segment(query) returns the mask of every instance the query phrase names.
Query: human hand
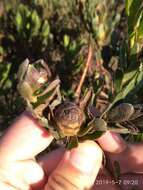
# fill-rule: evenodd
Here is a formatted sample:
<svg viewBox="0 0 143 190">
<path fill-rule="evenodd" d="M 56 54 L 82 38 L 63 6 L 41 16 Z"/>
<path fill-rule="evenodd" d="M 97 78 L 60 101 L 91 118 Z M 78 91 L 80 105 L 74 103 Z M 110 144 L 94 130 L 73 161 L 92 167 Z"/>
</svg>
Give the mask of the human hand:
<svg viewBox="0 0 143 190">
<path fill-rule="evenodd" d="M 120 189 L 129 190 L 137 189 L 138 190 L 142 190 L 143 188 L 143 143 L 133 144 L 128 144 L 122 139 L 120 135 L 114 133 L 106 132 L 103 136 L 98 139 L 98 142 L 102 148 L 105 152 L 107 158 L 107 162 L 108 172 L 106 169 L 105 171 L 99 174 L 94 187 L 94 190 L 102 190 L 106 188 L 106 190 L 116 190 Z M 115 170 L 114 163 L 116 160 L 119 164 L 120 168 L 120 175 L 119 179 L 116 184 L 115 181 L 112 175 L 114 175 Z"/>
<path fill-rule="evenodd" d="M 36 162 L 35 157 L 36 155 L 47 147 L 54 138 L 49 134 L 30 116 L 24 113 L 9 129 L 0 142 L 0 190 L 15 190 L 19 189 L 23 190 L 31 190 L 42 189 L 47 190 L 54 188 L 57 190 L 57 185 L 59 185 L 63 180 L 58 179 L 59 184 L 58 184 L 53 180 L 55 175 L 58 173 L 62 176 L 65 175 L 65 181 L 66 189 L 82 189 L 86 187 L 91 187 L 96 177 L 98 172 L 101 165 L 101 158 L 102 156 L 100 148 L 94 142 L 88 141 L 84 143 L 80 144 L 78 148 L 74 149 L 70 152 L 66 152 L 62 149 L 59 149 L 48 154 L 40 158 L 39 163 Z M 143 144 L 134 145 L 130 145 L 126 144 L 120 136 L 109 132 L 105 133 L 98 141 L 101 146 L 107 153 L 109 157 L 110 161 L 110 171 L 112 171 L 112 167 L 115 160 L 119 162 L 121 169 L 121 180 L 127 179 L 138 180 L 139 182 L 139 187 L 143 187 L 141 183 L 143 178 L 142 174 L 136 174 L 139 172 L 143 172 L 143 161 L 142 157 L 143 151 L 142 152 Z M 119 186 L 111 184 L 103 184 L 99 186 L 96 182 L 93 189 L 104 190 L 102 189 L 111 190 L 115 190 L 120 189 Z M 97 180 L 104 179 L 111 181 L 113 179 L 109 172 L 104 170 L 105 171 L 99 174 Z M 73 155 L 75 152 L 76 158 L 75 162 L 71 162 L 68 158 L 69 154 Z M 127 185 L 121 184 L 124 185 L 124 189 L 129 189 L 134 186 L 131 184 Z M 46 182 L 49 177 L 48 183 Z"/>
<path fill-rule="evenodd" d="M 102 152 L 99 146 L 95 142 L 91 141 L 85 141 L 84 143 L 80 143 L 78 147 L 70 151 L 66 151 L 62 149 L 59 149 L 48 154 L 40 158 L 39 162 L 36 161 L 35 156 L 45 149 L 51 142 L 53 138 L 44 128 L 40 126 L 36 120 L 26 113 L 25 113 L 20 117 L 19 117 L 3 136 L 0 141 L 0 190 L 66 190 L 78 190 L 89 189 L 93 184 L 101 166 L 102 160 Z"/>
</svg>

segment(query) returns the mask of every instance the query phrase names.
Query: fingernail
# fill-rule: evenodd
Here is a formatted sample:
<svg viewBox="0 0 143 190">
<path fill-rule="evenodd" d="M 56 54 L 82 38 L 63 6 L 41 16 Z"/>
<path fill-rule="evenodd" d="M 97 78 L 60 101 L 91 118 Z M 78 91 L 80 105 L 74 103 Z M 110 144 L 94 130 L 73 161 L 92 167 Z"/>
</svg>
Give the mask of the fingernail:
<svg viewBox="0 0 143 190">
<path fill-rule="evenodd" d="M 93 142 L 91 143 L 89 143 L 87 147 L 84 143 L 82 143 L 77 147 L 79 148 L 72 149 L 69 156 L 69 162 L 76 168 L 85 174 L 86 173 L 88 175 L 92 174 L 93 170 L 94 170 L 96 165 L 99 165 L 99 169 L 100 168 L 102 161 L 102 152 L 98 145 Z"/>
<path fill-rule="evenodd" d="M 106 152 L 115 153 L 119 153 L 123 151 L 124 151 L 124 150 L 127 146 L 126 142 L 124 141 L 120 135 L 112 132 L 107 131 L 105 134 L 98 139 L 98 142 L 104 151 L 105 150 Z"/>
</svg>

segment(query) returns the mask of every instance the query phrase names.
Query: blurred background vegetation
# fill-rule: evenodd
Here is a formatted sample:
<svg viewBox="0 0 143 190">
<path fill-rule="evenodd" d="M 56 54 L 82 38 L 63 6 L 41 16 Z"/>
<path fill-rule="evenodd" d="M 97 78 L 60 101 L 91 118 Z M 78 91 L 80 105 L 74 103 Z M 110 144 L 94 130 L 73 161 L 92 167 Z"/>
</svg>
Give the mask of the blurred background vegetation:
<svg viewBox="0 0 143 190">
<path fill-rule="evenodd" d="M 120 102 L 143 103 L 143 73 L 142 62 L 143 54 L 142 50 L 143 42 L 143 4 L 142 0 L 82 0 L 5 0 L 0 1 L 0 131 L 4 130 L 12 121 L 16 116 L 24 110 L 24 104 L 18 93 L 16 88 L 17 82 L 17 71 L 20 64 L 25 58 L 29 58 L 31 62 L 41 58 L 46 61 L 50 68 L 54 77 L 59 76 L 61 80 L 61 90 L 63 95 L 67 97 L 72 97 L 77 86 L 85 65 L 88 49 L 89 41 L 94 45 L 94 52 L 93 59 L 91 64 L 82 89 L 83 94 L 89 86 L 93 87 L 95 95 L 95 106 L 102 112 L 110 102 Z"/>
</svg>

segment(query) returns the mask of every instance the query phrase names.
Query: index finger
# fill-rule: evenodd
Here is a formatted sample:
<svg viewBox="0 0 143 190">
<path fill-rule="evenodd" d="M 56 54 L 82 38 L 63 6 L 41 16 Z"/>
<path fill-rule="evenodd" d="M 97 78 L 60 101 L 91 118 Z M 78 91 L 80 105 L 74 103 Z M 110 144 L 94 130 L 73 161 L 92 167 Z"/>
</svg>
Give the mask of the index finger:
<svg viewBox="0 0 143 190">
<path fill-rule="evenodd" d="M 37 120 L 33 118 L 30 114 L 26 113 L 23 113 L 10 127 L 0 140 L 0 161 L 14 161 L 31 159 L 46 148 L 51 142 L 53 139 L 52 135 L 49 134 L 51 133 L 48 133 L 46 129 L 45 129 L 41 126 L 40 125 Z"/>
<path fill-rule="evenodd" d="M 143 172 L 143 143 L 139 143 L 129 144 L 124 141 L 120 135 L 113 133 L 112 133 L 108 131 L 103 136 L 98 139 L 98 142 L 102 148 L 109 156 L 111 165 L 114 165 L 114 161 L 115 161 L 119 162 L 121 171 L 121 173 L 134 172 L 138 173 L 139 172 Z"/>
</svg>

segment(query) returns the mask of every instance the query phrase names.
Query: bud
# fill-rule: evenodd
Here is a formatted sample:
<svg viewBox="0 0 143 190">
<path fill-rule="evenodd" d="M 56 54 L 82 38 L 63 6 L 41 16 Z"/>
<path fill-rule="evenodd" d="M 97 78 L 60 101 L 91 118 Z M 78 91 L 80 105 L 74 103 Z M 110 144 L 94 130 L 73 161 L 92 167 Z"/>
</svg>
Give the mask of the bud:
<svg viewBox="0 0 143 190">
<path fill-rule="evenodd" d="M 65 136 L 72 136 L 77 135 L 78 131 L 79 133 L 80 128 L 84 122 L 85 120 L 85 115 L 83 111 L 74 103 L 72 102 L 67 101 L 61 104 L 57 107 L 56 108 L 54 113 L 56 124 L 60 133 L 61 133 Z"/>
<path fill-rule="evenodd" d="M 50 77 L 51 77 L 51 74 L 49 69 L 45 62 L 43 60 L 39 60 L 32 64 L 29 64 L 29 60 L 27 58 L 20 66 L 18 73 L 18 81 L 19 79 L 18 88 L 19 92 L 23 98 L 27 100 L 28 101 L 32 102 L 36 102 L 37 100 L 37 98 L 34 94 L 36 91 L 43 87 L 48 82 Z"/>
</svg>

